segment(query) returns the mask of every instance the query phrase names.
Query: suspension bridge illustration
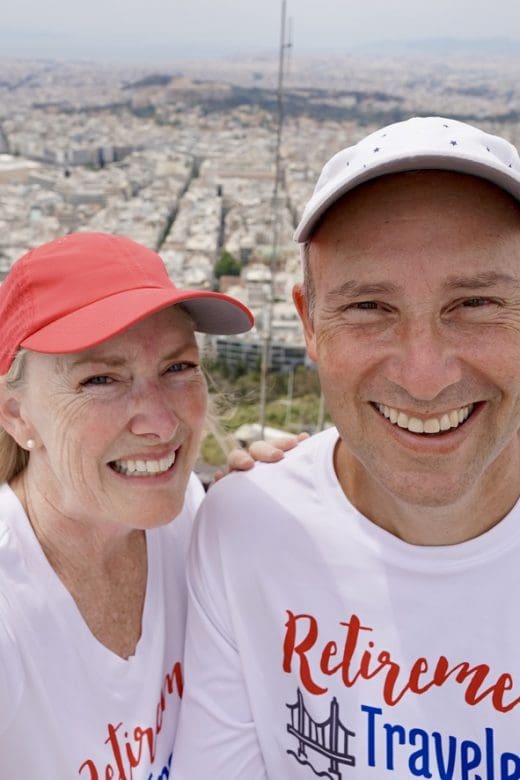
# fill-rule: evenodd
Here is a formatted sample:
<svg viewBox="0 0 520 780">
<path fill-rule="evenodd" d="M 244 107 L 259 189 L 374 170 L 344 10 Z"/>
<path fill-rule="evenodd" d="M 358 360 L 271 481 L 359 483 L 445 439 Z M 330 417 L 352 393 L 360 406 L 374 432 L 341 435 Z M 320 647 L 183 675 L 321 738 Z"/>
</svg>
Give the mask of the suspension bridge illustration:
<svg viewBox="0 0 520 780">
<path fill-rule="evenodd" d="M 302 764 L 308 765 L 317 776 L 334 780 L 342 780 L 341 765 L 355 767 L 355 756 L 349 753 L 349 738 L 355 737 L 355 733 L 347 729 L 341 722 L 339 716 L 339 706 L 335 696 L 331 701 L 329 717 L 321 723 L 315 722 L 307 711 L 302 693 L 298 687 L 297 694 L 297 700 L 295 704 L 285 704 L 290 713 L 290 721 L 287 725 L 287 732 L 298 739 L 298 747 L 297 752 L 290 750 L 286 751 L 292 755 Z M 327 771 L 318 771 L 308 759 L 307 750 L 315 751 L 329 759 L 329 765 Z"/>
</svg>

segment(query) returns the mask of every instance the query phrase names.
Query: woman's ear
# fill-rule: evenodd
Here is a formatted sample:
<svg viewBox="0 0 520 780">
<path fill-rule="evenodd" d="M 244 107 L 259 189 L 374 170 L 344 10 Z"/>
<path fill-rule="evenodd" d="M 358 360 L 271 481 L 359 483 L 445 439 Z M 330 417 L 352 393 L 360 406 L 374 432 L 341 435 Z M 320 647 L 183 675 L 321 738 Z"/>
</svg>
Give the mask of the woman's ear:
<svg viewBox="0 0 520 780">
<path fill-rule="evenodd" d="M 4 429 L 22 448 L 27 449 L 27 441 L 34 438 L 34 433 L 31 427 L 23 417 L 20 399 L 17 393 L 0 382 L 0 424 Z"/>
</svg>

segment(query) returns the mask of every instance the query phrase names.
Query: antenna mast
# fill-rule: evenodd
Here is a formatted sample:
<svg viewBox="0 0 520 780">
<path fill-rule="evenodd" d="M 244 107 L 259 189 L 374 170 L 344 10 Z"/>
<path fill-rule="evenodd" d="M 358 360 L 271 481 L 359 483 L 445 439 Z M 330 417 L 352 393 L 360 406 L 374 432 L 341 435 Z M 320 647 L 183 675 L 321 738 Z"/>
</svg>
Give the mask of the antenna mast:
<svg viewBox="0 0 520 780">
<path fill-rule="evenodd" d="M 281 147 L 284 119 L 284 92 L 285 54 L 286 50 L 290 51 L 293 45 L 291 39 L 286 40 L 286 0 L 282 0 L 278 75 L 277 104 L 278 109 L 275 154 L 275 169 L 274 186 L 272 199 L 273 221 L 273 233 L 270 266 L 271 275 L 270 282 L 269 297 L 264 306 L 263 327 L 263 337 L 261 361 L 259 410 L 260 432 L 261 438 L 264 438 L 266 415 L 267 377 L 269 369 L 272 335 L 272 323 L 275 287 L 274 282 L 278 256 L 280 225 L 280 215 L 279 192 L 282 184 L 283 174 L 281 163 Z"/>
</svg>

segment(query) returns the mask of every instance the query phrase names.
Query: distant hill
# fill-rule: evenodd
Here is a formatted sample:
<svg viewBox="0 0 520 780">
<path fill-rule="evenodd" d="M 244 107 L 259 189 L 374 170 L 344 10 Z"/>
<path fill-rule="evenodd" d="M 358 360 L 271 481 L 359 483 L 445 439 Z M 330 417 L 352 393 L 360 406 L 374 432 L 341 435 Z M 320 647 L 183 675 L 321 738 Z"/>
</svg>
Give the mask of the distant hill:
<svg viewBox="0 0 520 780">
<path fill-rule="evenodd" d="M 469 39 L 455 38 L 430 38 L 407 40 L 383 40 L 379 42 L 356 46 L 351 52 L 360 54 L 407 55 L 414 56 L 418 55 L 441 56 L 445 55 L 478 56 L 519 56 L 520 50 L 520 40 L 501 37 L 499 38 Z"/>
</svg>

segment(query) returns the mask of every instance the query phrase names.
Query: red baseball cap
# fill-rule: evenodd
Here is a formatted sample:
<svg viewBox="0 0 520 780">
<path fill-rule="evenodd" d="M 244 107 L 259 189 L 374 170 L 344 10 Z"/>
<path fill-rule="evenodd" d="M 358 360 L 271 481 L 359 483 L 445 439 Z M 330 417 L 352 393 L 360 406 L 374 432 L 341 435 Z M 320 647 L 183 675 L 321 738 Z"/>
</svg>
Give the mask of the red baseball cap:
<svg viewBox="0 0 520 780">
<path fill-rule="evenodd" d="M 229 296 L 209 291 L 177 289 L 170 279 L 162 260 L 157 253 L 127 238 L 110 234 L 85 232 L 67 235 L 33 249 L 15 262 L 0 288 L 0 375 L 7 372 L 18 349 L 22 347 L 38 352 L 54 354 L 82 351 L 103 342 L 160 309 L 180 303 L 193 319 L 197 331 L 212 334 L 235 334 L 248 331 L 253 326 L 253 316 L 246 306 Z"/>
</svg>

